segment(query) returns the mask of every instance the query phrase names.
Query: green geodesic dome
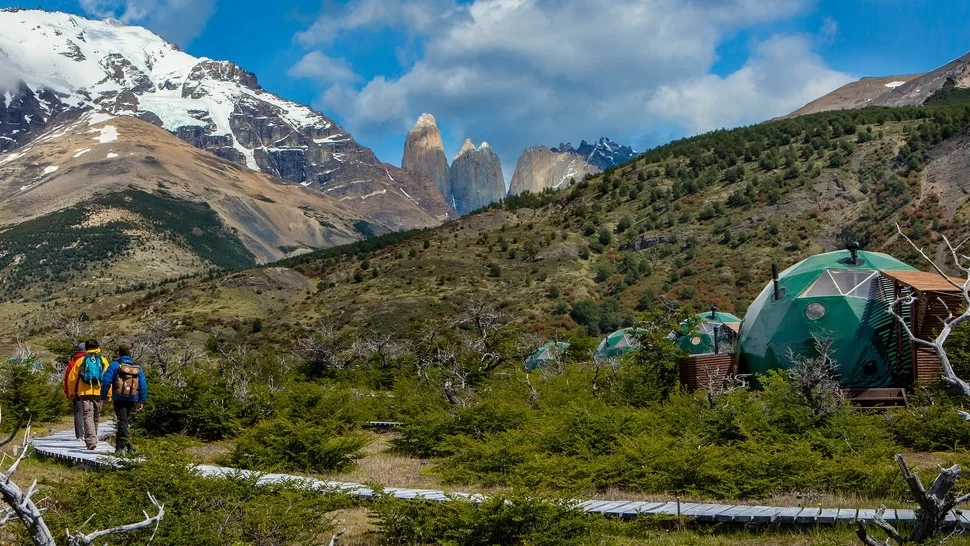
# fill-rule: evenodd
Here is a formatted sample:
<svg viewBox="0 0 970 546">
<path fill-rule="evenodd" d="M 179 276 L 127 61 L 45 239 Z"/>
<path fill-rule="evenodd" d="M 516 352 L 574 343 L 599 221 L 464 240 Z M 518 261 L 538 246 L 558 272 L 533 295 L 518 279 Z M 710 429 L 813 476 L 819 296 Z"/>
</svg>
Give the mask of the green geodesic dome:
<svg viewBox="0 0 970 546">
<path fill-rule="evenodd" d="M 837 251 L 813 256 L 783 271 L 779 276 L 780 298 L 775 302 L 773 285 L 770 281 L 747 311 L 739 336 L 741 367 L 749 373 L 762 374 L 773 369 L 788 369 L 792 364 L 789 354 L 811 356 L 815 355 L 813 334 L 833 339 L 832 358 L 838 368 L 840 384 L 845 387 L 864 388 L 895 386 L 894 368 L 899 360 L 904 368 L 909 366 L 906 349 L 897 358 L 892 316 L 888 311 L 888 303 L 892 298 L 890 283 L 880 281 L 879 271 L 916 270 L 910 266 L 886 254 L 858 251 L 858 264 L 852 263 L 850 251 Z"/>
<path fill-rule="evenodd" d="M 540 347 L 524 361 L 524 366 L 527 371 L 532 371 L 543 366 L 548 362 L 563 354 L 571 345 L 565 342 L 548 342 Z"/>
<path fill-rule="evenodd" d="M 644 331 L 642 329 L 630 327 L 615 331 L 602 340 L 594 353 L 594 359 L 601 360 L 617 358 L 628 351 L 639 348 L 639 343 L 635 337 Z"/>
<path fill-rule="evenodd" d="M 730 313 L 713 311 L 696 314 L 691 322 L 695 325 L 693 329 L 687 320 L 681 324 L 681 331 L 675 342 L 679 348 L 691 354 L 706 354 L 713 353 L 715 348 L 714 337 L 715 327 L 717 327 L 719 346 L 723 348 L 727 347 L 728 341 L 732 335 L 724 325 L 726 323 L 742 323 L 741 319 Z"/>
</svg>

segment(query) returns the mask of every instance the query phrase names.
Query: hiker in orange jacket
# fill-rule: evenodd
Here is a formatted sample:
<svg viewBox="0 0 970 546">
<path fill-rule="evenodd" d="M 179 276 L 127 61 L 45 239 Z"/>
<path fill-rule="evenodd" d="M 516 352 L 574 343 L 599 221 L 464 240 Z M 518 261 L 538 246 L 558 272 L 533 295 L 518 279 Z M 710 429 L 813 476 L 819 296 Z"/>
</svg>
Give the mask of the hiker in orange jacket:
<svg viewBox="0 0 970 546">
<path fill-rule="evenodd" d="M 79 441 L 83 441 L 83 413 L 82 406 L 79 399 L 70 393 L 68 377 L 72 369 L 76 364 L 79 359 L 85 355 L 86 349 L 85 343 L 82 342 L 77 345 L 77 351 L 73 356 L 69 358 L 65 371 L 64 378 L 64 395 L 72 402 L 74 414 L 74 423 L 76 439 Z"/>
<path fill-rule="evenodd" d="M 86 344 L 84 355 L 75 360 L 68 373 L 67 379 L 68 397 L 79 399 L 82 408 L 83 420 L 83 436 L 86 448 L 93 451 L 97 447 L 98 441 L 97 430 L 102 407 L 101 394 L 101 378 L 109 366 L 108 360 L 102 356 L 99 343 L 95 340 L 88 340 Z"/>
</svg>

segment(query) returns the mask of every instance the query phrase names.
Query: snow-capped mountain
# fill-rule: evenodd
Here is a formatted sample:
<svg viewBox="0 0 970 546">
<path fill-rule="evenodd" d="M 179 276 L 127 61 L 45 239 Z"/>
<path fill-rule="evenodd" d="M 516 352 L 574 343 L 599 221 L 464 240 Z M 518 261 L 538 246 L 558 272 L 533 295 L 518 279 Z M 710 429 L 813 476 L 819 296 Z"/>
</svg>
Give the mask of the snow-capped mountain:
<svg viewBox="0 0 970 546">
<path fill-rule="evenodd" d="M 575 153 L 585 158 L 588 163 L 601 170 L 621 164 L 636 157 L 637 152 L 630 147 L 620 145 L 606 137 L 601 137 L 594 145 L 583 140 L 578 148 L 574 148 L 570 143 L 561 143 L 559 147 L 552 150 L 564 153 Z"/>
<path fill-rule="evenodd" d="M 0 74 L 0 96 L 0 152 L 17 149 L 48 128 L 57 119 L 91 109 L 103 114 L 134 116 L 168 130 L 185 141 L 244 167 L 325 192 L 341 200 L 360 200 L 360 208 L 389 229 L 434 225 L 452 213 L 432 183 L 380 162 L 370 149 L 361 146 L 332 120 L 306 106 L 283 99 L 260 88 L 255 75 L 230 62 L 193 57 L 144 28 L 126 25 L 114 20 L 94 21 L 66 13 L 10 9 L 0 11 Z"/>
</svg>

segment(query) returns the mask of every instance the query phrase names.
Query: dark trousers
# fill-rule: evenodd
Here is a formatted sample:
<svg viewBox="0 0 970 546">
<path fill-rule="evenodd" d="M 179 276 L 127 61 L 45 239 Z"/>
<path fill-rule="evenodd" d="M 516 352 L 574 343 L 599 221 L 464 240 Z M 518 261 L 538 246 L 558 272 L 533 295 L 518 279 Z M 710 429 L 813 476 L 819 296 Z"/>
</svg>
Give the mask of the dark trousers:
<svg viewBox="0 0 970 546">
<path fill-rule="evenodd" d="M 131 416 L 134 410 L 135 402 L 116 401 L 113 402 L 117 421 L 116 442 L 116 450 L 123 450 L 128 446 L 128 442 Z"/>
<path fill-rule="evenodd" d="M 77 397 L 73 401 L 74 418 L 75 436 L 78 440 L 83 440 L 84 436 L 84 425 L 83 406 L 81 402 Z"/>
</svg>

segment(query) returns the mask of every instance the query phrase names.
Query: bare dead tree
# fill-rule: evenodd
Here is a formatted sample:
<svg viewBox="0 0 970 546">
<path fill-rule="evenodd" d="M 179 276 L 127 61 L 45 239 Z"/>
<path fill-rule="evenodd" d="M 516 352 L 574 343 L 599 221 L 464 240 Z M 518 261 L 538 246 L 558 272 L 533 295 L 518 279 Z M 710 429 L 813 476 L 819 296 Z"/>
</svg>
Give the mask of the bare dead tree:
<svg viewBox="0 0 970 546">
<path fill-rule="evenodd" d="M 525 382 L 529 389 L 530 393 L 528 400 L 529 405 L 534 407 L 538 401 L 538 393 L 531 381 L 530 373 L 529 375 L 528 371 L 525 375 Z"/>
<path fill-rule="evenodd" d="M 328 546 L 337 546 L 339 542 L 338 538 L 346 532 L 343 530 L 340 531 L 336 532 L 332 537 L 328 544 Z"/>
<path fill-rule="evenodd" d="M 304 362 L 314 374 L 324 374 L 330 371 L 344 369 L 349 364 L 341 348 L 341 343 L 337 332 L 332 325 L 326 322 L 320 321 L 315 325 L 312 333 L 298 341 L 296 345 L 296 356 Z"/>
<path fill-rule="evenodd" d="M 178 324 L 172 320 L 162 319 L 151 322 L 144 330 L 134 335 L 131 340 L 132 357 L 137 362 L 143 362 L 156 365 L 161 373 L 167 376 L 179 369 L 198 360 L 202 357 L 202 353 L 197 349 L 181 342 L 177 336 Z"/>
<path fill-rule="evenodd" d="M 958 505 L 970 500 L 970 494 L 956 496 L 951 492 L 962 469 L 958 464 L 941 470 L 929 490 L 925 488 L 917 473 L 910 471 L 902 455 L 896 455 L 895 459 L 919 508 L 916 513 L 916 521 L 909 535 L 905 537 L 883 518 L 884 506 L 877 512 L 875 518 L 871 522 L 884 531 L 889 537 L 883 544 L 868 535 L 867 520 L 857 520 L 857 536 L 866 546 L 887 546 L 892 541 L 899 545 L 921 542 L 941 536 L 946 515 Z"/>
<path fill-rule="evenodd" d="M 970 260 L 969 256 L 959 254 L 959 249 L 966 243 L 967 239 L 954 246 L 947 237 L 941 236 L 951 255 L 955 267 L 966 274 L 966 280 L 961 285 L 955 282 L 919 247 L 907 236 L 902 231 L 900 226 L 896 224 L 897 231 L 920 255 L 926 262 L 950 284 L 960 292 L 966 307 L 962 314 L 955 316 L 943 300 L 939 300 L 947 310 L 948 316 L 943 322 L 943 327 L 934 340 L 924 340 L 916 336 L 905 320 L 897 311 L 897 307 L 901 304 L 907 304 L 912 305 L 917 299 L 914 294 L 904 295 L 894 300 L 889 306 L 889 310 L 913 342 L 933 349 L 940 360 L 943 371 L 942 381 L 956 388 L 966 397 L 970 397 L 970 384 L 958 377 L 954 371 L 946 352 L 944 345 L 954 329 L 970 318 L 970 266 L 963 265 L 964 261 Z M 970 415 L 964 416 L 970 420 Z"/>
<path fill-rule="evenodd" d="M 43 513 L 32 498 L 38 492 L 38 485 L 36 480 L 24 491 L 13 479 L 18 466 L 28 456 L 31 445 L 30 426 L 28 422 L 23 438 L 18 455 L 6 471 L 0 473 L 0 496 L 7 507 L 0 512 L 0 525 L 4 525 L 16 518 L 24 524 L 34 546 L 57 546 L 54 537 L 44 520 Z M 149 498 L 158 511 L 154 517 L 145 513 L 145 520 L 141 522 L 85 534 L 80 531 L 67 532 L 69 546 L 90 546 L 100 537 L 115 534 L 126 533 L 154 525 L 156 530 L 164 515 L 164 507 L 149 493 Z"/>
<path fill-rule="evenodd" d="M 728 374 L 722 378 L 716 371 L 707 370 L 707 386 L 706 395 L 710 409 L 714 409 L 717 405 L 721 397 L 729 393 L 740 390 L 746 390 L 750 387 L 748 379 L 751 374 Z"/>
<path fill-rule="evenodd" d="M 788 373 L 796 394 L 800 398 L 802 403 L 810 409 L 815 417 L 824 418 L 836 412 L 844 400 L 837 378 L 837 369 L 836 364 L 831 357 L 833 338 L 813 334 L 815 354 L 811 356 L 805 355 L 796 355 L 789 347 L 788 358 L 793 363 Z"/>
</svg>

